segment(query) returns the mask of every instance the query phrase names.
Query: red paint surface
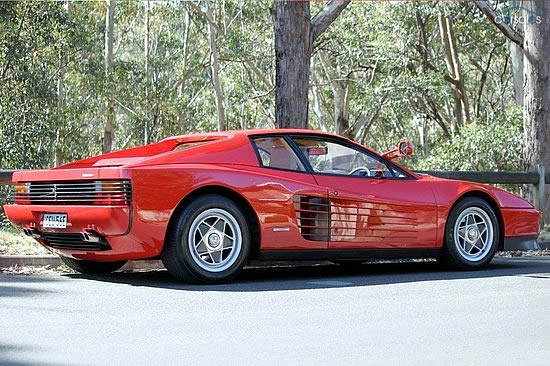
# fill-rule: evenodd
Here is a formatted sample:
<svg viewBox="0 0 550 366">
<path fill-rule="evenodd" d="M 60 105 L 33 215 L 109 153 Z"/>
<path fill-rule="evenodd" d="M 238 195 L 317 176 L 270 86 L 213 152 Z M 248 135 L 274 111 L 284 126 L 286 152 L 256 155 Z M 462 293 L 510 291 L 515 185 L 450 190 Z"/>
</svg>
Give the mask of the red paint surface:
<svg viewBox="0 0 550 366">
<path fill-rule="evenodd" d="M 454 204 L 462 197 L 469 194 L 482 195 L 495 204 L 503 219 L 505 236 L 537 235 L 540 213 L 524 200 L 509 193 L 486 185 L 416 175 L 400 165 L 413 178 L 408 180 L 325 175 L 272 169 L 260 167 L 248 136 L 270 133 L 309 133 L 313 131 L 291 130 L 253 130 L 183 136 L 166 139 L 158 143 L 112 153 L 75 162 L 55 169 L 14 173 L 13 182 L 119 179 L 131 179 L 133 198 L 131 206 L 74 206 L 4 205 L 8 218 L 18 227 L 35 227 L 42 231 L 41 222 L 44 213 L 68 213 L 68 228 L 56 231 L 78 232 L 90 227 L 104 235 L 113 249 L 104 251 L 55 250 L 61 254 L 83 259 L 110 261 L 156 257 L 161 253 L 168 224 L 177 206 L 191 193 L 200 188 L 216 186 L 231 190 L 248 202 L 253 209 L 260 225 L 260 244 L 262 250 L 346 248 L 429 248 L 442 246 L 447 217 Z M 330 206 L 330 241 L 315 241 L 306 239 L 300 231 L 293 200 L 298 196 L 326 199 Z M 173 150 L 179 143 L 204 141 L 206 142 L 184 150 Z M 330 135 L 316 131 L 316 135 Z"/>
</svg>

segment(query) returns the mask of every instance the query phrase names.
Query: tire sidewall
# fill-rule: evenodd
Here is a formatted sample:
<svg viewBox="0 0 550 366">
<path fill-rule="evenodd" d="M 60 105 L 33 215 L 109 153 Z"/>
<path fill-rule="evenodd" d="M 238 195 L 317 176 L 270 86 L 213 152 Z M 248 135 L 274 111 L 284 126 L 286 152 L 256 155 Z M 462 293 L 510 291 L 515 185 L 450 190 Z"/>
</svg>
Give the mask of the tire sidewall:
<svg viewBox="0 0 550 366">
<path fill-rule="evenodd" d="M 463 200 L 456 205 L 452 210 L 447 221 L 445 236 L 446 243 L 445 248 L 447 255 L 461 267 L 466 268 L 479 268 L 484 266 L 491 261 L 497 249 L 500 238 L 500 227 L 498 218 L 492 207 L 485 201 L 481 199 L 472 197 Z M 476 207 L 482 209 L 488 216 L 493 226 L 493 240 L 489 252 L 486 257 L 479 261 L 471 261 L 463 257 L 459 250 L 455 241 L 454 230 L 457 220 L 462 212 L 466 209 L 472 207 Z"/>
<path fill-rule="evenodd" d="M 175 239 L 175 248 L 178 259 L 197 280 L 211 282 L 220 282 L 229 280 L 237 275 L 244 265 L 250 250 L 250 235 L 248 225 L 245 217 L 241 211 L 232 200 L 227 199 L 226 197 L 214 195 L 207 195 L 197 199 L 184 209 L 179 218 L 177 225 Z M 228 268 L 219 272 L 211 272 L 204 269 L 197 264 L 193 258 L 188 245 L 188 239 L 191 226 L 194 220 L 204 211 L 212 208 L 223 209 L 233 216 L 236 220 L 240 228 L 242 238 L 241 249 L 235 262 Z"/>
</svg>

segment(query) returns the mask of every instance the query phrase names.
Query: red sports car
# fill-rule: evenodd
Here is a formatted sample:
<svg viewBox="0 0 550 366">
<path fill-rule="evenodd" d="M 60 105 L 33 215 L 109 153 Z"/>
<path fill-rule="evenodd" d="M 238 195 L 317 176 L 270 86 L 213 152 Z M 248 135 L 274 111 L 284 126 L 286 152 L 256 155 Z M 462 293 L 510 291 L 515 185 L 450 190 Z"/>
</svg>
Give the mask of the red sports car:
<svg viewBox="0 0 550 366">
<path fill-rule="evenodd" d="M 190 135 L 167 138 L 157 143 L 81 160 L 48 170 L 19 172 L 14 174 L 15 204 L 3 206 L 10 221 L 60 256 L 65 263 L 77 271 L 88 273 L 110 272 L 120 268 L 127 260 L 161 258 L 168 271 L 177 279 L 197 283 L 213 283 L 232 279 L 250 259 L 351 261 L 379 257 L 435 257 L 458 269 L 474 269 L 486 266 L 498 249 L 534 249 L 539 231 L 539 212 L 523 199 L 491 186 L 416 174 L 392 160 L 411 153 L 412 149 L 407 142 L 401 142 L 396 149 L 381 155 L 352 141 L 335 135 L 309 130 L 250 130 Z"/>
</svg>

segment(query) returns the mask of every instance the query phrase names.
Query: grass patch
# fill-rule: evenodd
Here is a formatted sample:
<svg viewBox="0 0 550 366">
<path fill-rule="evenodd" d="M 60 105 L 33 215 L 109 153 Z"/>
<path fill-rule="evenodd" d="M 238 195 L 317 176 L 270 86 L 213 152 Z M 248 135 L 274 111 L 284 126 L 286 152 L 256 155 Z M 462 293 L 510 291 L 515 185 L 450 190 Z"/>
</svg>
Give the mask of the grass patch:
<svg viewBox="0 0 550 366">
<path fill-rule="evenodd" d="M 27 236 L 21 231 L 14 228 L 0 230 L 0 255 L 47 255 L 52 253 L 33 239 Z"/>
</svg>

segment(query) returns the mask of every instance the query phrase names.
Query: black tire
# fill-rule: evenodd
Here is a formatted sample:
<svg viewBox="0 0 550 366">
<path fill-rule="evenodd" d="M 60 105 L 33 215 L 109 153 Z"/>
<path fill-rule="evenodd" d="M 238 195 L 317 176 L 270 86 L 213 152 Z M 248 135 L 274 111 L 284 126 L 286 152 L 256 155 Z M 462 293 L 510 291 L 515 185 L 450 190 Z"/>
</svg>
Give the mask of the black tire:
<svg viewBox="0 0 550 366">
<path fill-rule="evenodd" d="M 127 261 L 107 262 L 99 262 L 83 260 L 78 260 L 66 257 L 60 256 L 61 260 L 69 267 L 78 272 L 85 274 L 104 274 L 113 272 L 121 268 Z"/>
<path fill-rule="evenodd" d="M 168 229 L 161 258 L 164 265 L 173 277 L 182 281 L 199 284 L 210 284 L 227 282 L 234 278 L 241 270 L 248 258 L 251 245 L 250 231 L 245 216 L 235 202 L 224 196 L 212 194 L 208 194 L 197 198 L 176 213 Z M 193 253 L 189 241 L 192 226 L 196 227 L 192 235 L 196 235 L 196 229 L 202 225 L 196 223 L 201 221 L 202 216 L 213 210 L 220 210 L 231 216 L 241 233 L 240 249 L 231 250 L 226 259 L 231 255 L 231 259 L 227 263 L 227 269 L 204 268 L 209 266 L 195 250 Z M 205 235 L 201 233 L 199 242 L 211 233 L 210 229 Z M 224 243 L 225 238 L 222 234 L 221 242 Z M 238 233 L 232 236 L 238 239 Z M 220 254 L 221 263 L 223 254 Z"/>
<path fill-rule="evenodd" d="M 484 268 L 492 259 L 497 249 L 500 238 L 500 234 L 501 230 L 498 219 L 494 210 L 485 200 L 474 197 L 468 197 L 458 202 L 449 215 L 447 221 L 445 232 L 445 243 L 442 254 L 441 259 L 445 265 L 453 269 L 464 270 L 474 270 Z M 466 215 L 468 213 L 479 214 L 479 219 L 483 220 L 484 212 L 488 221 L 485 227 L 492 227 L 493 233 L 491 241 L 488 236 L 485 237 L 486 243 L 481 250 L 466 243 L 465 239 L 460 237 L 455 241 L 455 226 L 460 218 L 463 223 L 462 214 Z M 465 246 L 470 245 L 470 249 L 473 249 L 474 254 L 468 255 L 466 250 L 461 249 L 461 241 Z M 471 238 L 476 238 L 479 234 L 483 241 L 483 231 L 478 229 L 478 234 L 471 236 Z M 482 246 L 478 239 L 477 245 Z M 464 235 L 468 235 L 465 230 Z M 484 228 L 483 224 L 479 227 Z"/>
</svg>

